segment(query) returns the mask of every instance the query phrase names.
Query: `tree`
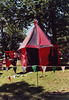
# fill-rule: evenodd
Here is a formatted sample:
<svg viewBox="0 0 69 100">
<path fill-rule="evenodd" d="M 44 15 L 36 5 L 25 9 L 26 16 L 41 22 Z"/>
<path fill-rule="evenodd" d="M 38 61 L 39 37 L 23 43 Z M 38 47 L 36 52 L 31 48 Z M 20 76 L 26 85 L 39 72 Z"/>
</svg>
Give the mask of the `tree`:
<svg viewBox="0 0 69 100">
<path fill-rule="evenodd" d="M 45 33 L 46 34 L 50 36 L 54 42 L 59 44 L 60 46 L 64 48 L 69 49 L 69 41 L 68 43 L 69 37 L 69 31 L 68 33 L 69 29 L 68 31 L 69 26 L 69 22 L 68 18 L 69 20 L 68 14 L 69 16 L 69 8 L 68 10 L 69 6 L 69 1 L 67 0 L 34 0 L 30 1 L 32 0 L 28 0 L 24 2 L 28 7 L 29 12 L 30 14 L 34 14 L 34 19 L 35 17 L 38 21 L 38 23 L 42 29 Z M 61 39 L 61 44 L 60 42 Z"/>
<path fill-rule="evenodd" d="M 33 1 L 29 0 L 10 0 L 12 1 L 6 0 L 1 0 L 2 2 L 0 7 L 1 9 L 1 14 L 3 18 L 4 16 L 4 20 L 5 24 L 3 24 L 3 27 L 7 28 L 6 29 L 6 33 L 7 33 L 11 34 L 11 30 L 12 30 L 12 38 L 14 33 L 15 36 L 16 33 L 20 33 L 24 31 L 24 28 L 28 28 L 28 27 L 35 18 L 38 20 L 38 23 L 41 28 L 45 33 L 45 34 L 50 36 L 55 43 L 57 42 L 60 46 L 64 48 L 69 49 L 69 45 L 68 41 L 69 39 L 69 35 L 68 30 L 69 26 L 68 22 L 69 23 L 68 17 L 69 13 L 69 8 L 68 10 L 69 4 L 68 0 L 31 0 Z M 60 42 L 61 40 L 61 44 Z M 65 44 L 66 42 L 66 46 Z M 11 35 L 10 36 L 11 38 Z"/>
<path fill-rule="evenodd" d="M 12 1 L 7 0 L 3 1 L 1 0 L 0 5 L 1 5 L 0 8 L 1 14 L 0 12 L 1 16 L 1 19 L 4 19 L 0 21 L 1 28 L 0 26 L 2 36 L 1 43 L 3 47 L 2 49 L 3 53 L 5 50 L 8 50 L 8 46 L 10 46 L 10 49 L 13 50 L 17 50 L 19 43 L 23 41 L 23 40 L 26 36 L 27 35 L 22 33 L 24 33 L 23 27 L 24 29 L 23 22 L 24 20 L 18 17 L 19 15 L 20 9 L 18 7 L 18 3 L 16 6 L 17 1 L 16 3 L 16 0 L 12 0 Z M 4 31 L 5 29 L 5 33 Z"/>
</svg>

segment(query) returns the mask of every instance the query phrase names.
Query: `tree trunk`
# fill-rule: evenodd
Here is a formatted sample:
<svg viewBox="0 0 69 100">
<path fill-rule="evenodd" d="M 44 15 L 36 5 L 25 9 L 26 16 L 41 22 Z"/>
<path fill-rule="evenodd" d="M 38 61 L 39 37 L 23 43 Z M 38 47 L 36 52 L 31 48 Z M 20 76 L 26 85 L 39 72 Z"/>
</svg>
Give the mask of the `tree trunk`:
<svg viewBox="0 0 69 100">
<path fill-rule="evenodd" d="M 57 36 L 56 25 L 56 19 L 55 21 L 56 17 L 55 12 L 55 7 L 54 9 L 52 3 L 51 5 L 50 8 L 51 6 L 50 13 L 50 17 L 49 15 L 50 19 L 50 26 L 52 30 L 53 38 L 53 39 L 56 44 L 57 40 Z"/>
</svg>

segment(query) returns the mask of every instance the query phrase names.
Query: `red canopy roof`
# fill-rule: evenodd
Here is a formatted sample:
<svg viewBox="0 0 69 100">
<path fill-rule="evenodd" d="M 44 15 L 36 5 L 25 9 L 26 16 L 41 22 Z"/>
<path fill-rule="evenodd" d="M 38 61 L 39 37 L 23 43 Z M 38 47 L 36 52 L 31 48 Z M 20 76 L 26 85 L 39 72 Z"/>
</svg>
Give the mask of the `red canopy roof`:
<svg viewBox="0 0 69 100">
<path fill-rule="evenodd" d="M 45 34 L 44 33 L 38 25 L 37 23 L 36 23 L 31 31 L 28 35 L 20 46 L 18 50 L 19 50 L 26 47 L 36 48 L 49 47 L 53 46 L 49 41 Z"/>
</svg>

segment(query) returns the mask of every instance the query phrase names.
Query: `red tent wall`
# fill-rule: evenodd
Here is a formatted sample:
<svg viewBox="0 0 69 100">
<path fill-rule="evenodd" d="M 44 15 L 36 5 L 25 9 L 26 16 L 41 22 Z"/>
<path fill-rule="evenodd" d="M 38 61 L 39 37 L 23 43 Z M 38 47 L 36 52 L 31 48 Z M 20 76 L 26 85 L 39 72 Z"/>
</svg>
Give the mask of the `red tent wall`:
<svg viewBox="0 0 69 100">
<path fill-rule="evenodd" d="M 59 48 L 57 48 L 58 56 L 58 62 L 60 66 L 61 64 L 61 63 L 59 55 Z"/>
<path fill-rule="evenodd" d="M 58 64 L 61 65 L 61 63 L 59 55 L 59 45 L 54 45 L 54 48 L 57 52 L 57 59 L 58 57 L 57 61 L 58 59 Z M 56 55 L 56 54 L 55 53 L 55 55 Z"/>
<path fill-rule="evenodd" d="M 22 56 L 24 55 L 25 56 L 25 60 L 26 60 L 25 64 L 22 63 L 22 65 L 23 66 L 38 65 L 47 66 L 45 65 L 49 64 L 49 55 L 51 47 L 46 47 L 44 48 L 39 48 L 41 49 L 33 48 L 25 48 L 21 50 L 22 52 Z M 22 57 L 22 62 L 23 62 L 24 60 Z"/>
<path fill-rule="evenodd" d="M 48 63 L 49 65 L 49 55 L 51 47 L 47 47 L 45 48 L 40 48 L 39 51 L 39 65 L 46 66 Z"/>
<path fill-rule="evenodd" d="M 60 63 L 59 52 L 59 48 L 56 44 L 56 47 L 54 44 L 54 47 L 51 47 L 49 55 L 49 65 L 54 66 L 58 66 L 62 63 Z"/>
</svg>

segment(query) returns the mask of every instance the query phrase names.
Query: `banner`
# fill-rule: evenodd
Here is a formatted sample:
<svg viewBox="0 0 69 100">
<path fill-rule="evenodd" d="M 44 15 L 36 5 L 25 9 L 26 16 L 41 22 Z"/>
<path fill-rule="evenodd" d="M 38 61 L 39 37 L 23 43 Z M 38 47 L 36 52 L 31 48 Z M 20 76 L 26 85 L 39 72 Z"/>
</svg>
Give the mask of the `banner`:
<svg viewBox="0 0 69 100">
<path fill-rule="evenodd" d="M 17 67 L 13 67 L 14 72 L 16 73 L 16 71 Z"/>
<path fill-rule="evenodd" d="M 45 69 L 46 71 L 47 66 L 42 66 L 43 73 L 44 71 L 45 73 Z"/>
<path fill-rule="evenodd" d="M 52 67 L 52 68 L 55 74 L 56 68 L 57 67 Z"/>
<path fill-rule="evenodd" d="M 65 69 L 65 66 L 61 66 L 63 73 Z"/>
<path fill-rule="evenodd" d="M 6 72 L 8 72 L 8 67 L 6 67 Z"/>
<path fill-rule="evenodd" d="M 5 55 L 7 59 L 8 56 L 11 60 L 12 59 L 14 58 L 14 51 L 5 51 Z"/>
<path fill-rule="evenodd" d="M 11 65 L 11 61 L 8 59 L 4 60 L 6 61 L 6 67 L 9 67 Z"/>
<path fill-rule="evenodd" d="M 36 72 L 36 65 L 34 66 L 32 66 L 33 71 Z"/>
</svg>

